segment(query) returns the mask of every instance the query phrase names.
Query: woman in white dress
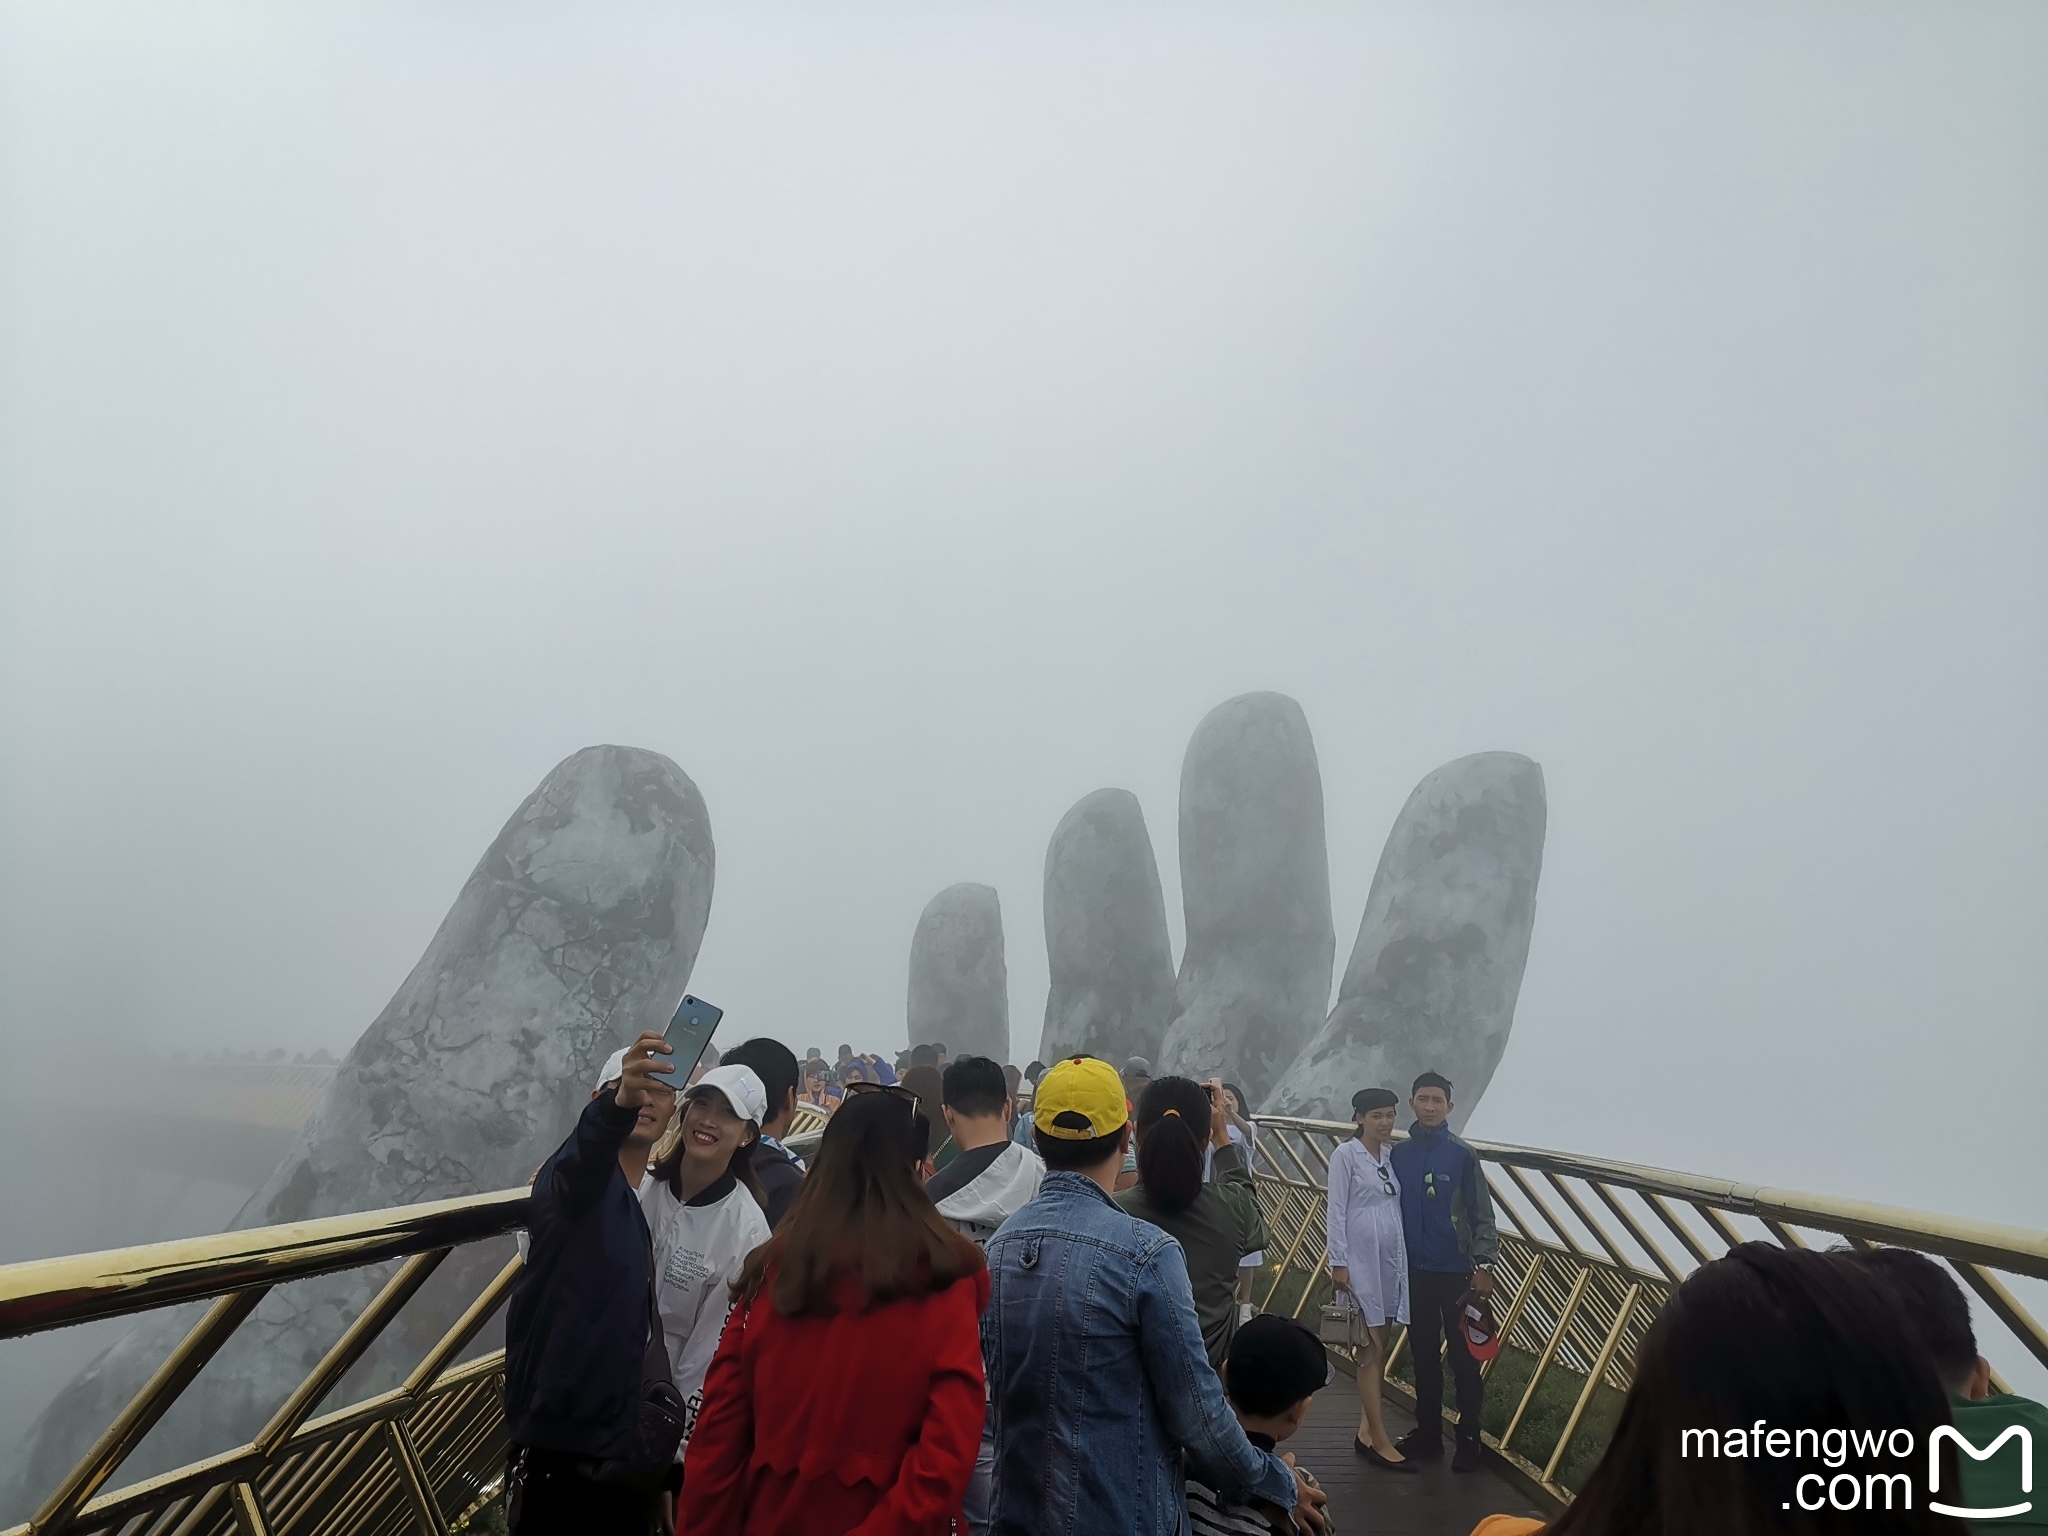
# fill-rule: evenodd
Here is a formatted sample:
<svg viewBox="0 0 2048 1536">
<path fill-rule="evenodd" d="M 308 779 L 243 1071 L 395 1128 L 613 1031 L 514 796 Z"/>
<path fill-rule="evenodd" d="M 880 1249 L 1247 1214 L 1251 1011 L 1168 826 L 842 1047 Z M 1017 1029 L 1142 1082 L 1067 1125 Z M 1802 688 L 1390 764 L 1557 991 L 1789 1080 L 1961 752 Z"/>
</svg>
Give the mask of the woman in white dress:
<svg viewBox="0 0 2048 1536">
<path fill-rule="evenodd" d="M 751 1067 L 735 1064 L 713 1068 L 685 1090 L 675 1119 L 657 1146 L 638 1194 L 652 1239 L 658 1285 L 657 1302 L 674 1383 L 685 1404 L 685 1433 L 666 1492 L 671 1499 L 680 1490 L 682 1458 L 702 1404 L 704 1381 L 731 1306 L 730 1287 L 754 1249 L 768 1241 L 771 1232 L 750 1164 L 750 1151 L 768 1110 L 766 1088 Z"/>
<path fill-rule="evenodd" d="M 1375 1466 L 1412 1473 L 1418 1468 L 1398 1452 L 1384 1425 L 1382 1384 L 1392 1324 L 1409 1322 L 1407 1259 L 1399 1199 L 1400 1186 L 1390 1161 L 1398 1098 L 1390 1089 L 1368 1088 L 1353 1095 L 1352 1106 L 1359 1133 L 1332 1154 L 1328 1177 L 1328 1254 L 1335 1294 L 1354 1309 L 1353 1342 L 1356 1347 L 1361 1415 L 1355 1450 Z"/>
</svg>

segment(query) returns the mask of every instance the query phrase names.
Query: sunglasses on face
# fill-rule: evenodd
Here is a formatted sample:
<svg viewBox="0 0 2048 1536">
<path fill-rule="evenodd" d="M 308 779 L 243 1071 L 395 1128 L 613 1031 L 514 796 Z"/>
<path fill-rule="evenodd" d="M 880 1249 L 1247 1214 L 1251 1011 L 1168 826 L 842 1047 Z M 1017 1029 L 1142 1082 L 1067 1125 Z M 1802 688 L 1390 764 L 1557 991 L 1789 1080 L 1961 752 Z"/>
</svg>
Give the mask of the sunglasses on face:
<svg viewBox="0 0 2048 1536">
<path fill-rule="evenodd" d="M 900 1085 L 881 1084 L 864 1081 L 853 1081 L 844 1084 L 844 1093 L 849 1097 L 875 1092 L 884 1093 L 900 1098 L 915 1105 L 918 1097 L 910 1090 Z"/>
</svg>

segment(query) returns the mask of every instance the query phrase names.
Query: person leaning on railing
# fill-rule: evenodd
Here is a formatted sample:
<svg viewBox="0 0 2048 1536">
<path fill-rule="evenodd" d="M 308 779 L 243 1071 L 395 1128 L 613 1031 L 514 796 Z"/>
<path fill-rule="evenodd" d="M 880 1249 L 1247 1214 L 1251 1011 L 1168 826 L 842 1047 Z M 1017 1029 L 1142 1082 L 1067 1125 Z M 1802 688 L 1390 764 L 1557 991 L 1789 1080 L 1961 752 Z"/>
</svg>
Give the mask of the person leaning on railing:
<svg viewBox="0 0 2048 1536">
<path fill-rule="evenodd" d="M 651 1242 L 637 1194 L 650 1152 L 674 1113 L 673 1065 L 654 1059 L 672 1050 L 660 1034 L 643 1033 L 629 1049 L 612 1056 L 570 1136 L 537 1172 L 530 1201 L 526 1263 L 513 1287 L 507 1308 L 505 1410 L 509 1449 L 507 1511 L 513 1535 L 645 1536 L 655 1488 L 604 1480 L 614 1468 L 642 1457 L 641 1398 L 649 1342 L 653 1273 Z"/>
</svg>

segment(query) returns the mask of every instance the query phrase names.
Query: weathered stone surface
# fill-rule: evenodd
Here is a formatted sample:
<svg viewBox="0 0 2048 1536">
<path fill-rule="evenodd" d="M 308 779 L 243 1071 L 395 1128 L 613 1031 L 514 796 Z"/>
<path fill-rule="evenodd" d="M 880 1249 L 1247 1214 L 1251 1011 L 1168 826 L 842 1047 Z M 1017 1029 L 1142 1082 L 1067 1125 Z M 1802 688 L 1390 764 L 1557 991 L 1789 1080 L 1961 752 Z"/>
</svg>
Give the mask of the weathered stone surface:
<svg viewBox="0 0 2048 1536">
<path fill-rule="evenodd" d="M 1118 1064 L 1133 1056 L 1156 1059 L 1175 1004 L 1175 978 L 1156 858 L 1138 799 L 1126 789 L 1100 789 L 1083 798 L 1062 818 L 1047 847 L 1044 881 L 1044 919 L 1051 980 L 1038 1058 L 1047 1063 L 1084 1051 Z"/>
<path fill-rule="evenodd" d="M 1277 693 L 1252 693 L 1229 700 L 1205 716 L 1189 742 L 1181 780 L 1179 841 L 1186 938 L 1177 984 L 1178 1011 L 1155 1065 L 1159 1071 L 1202 1078 L 1220 1074 L 1243 1087 L 1255 1103 L 1261 1101 L 1322 1021 L 1328 1004 L 1334 950 L 1321 779 L 1312 737 L 1300 705 Z"/>
<path fill-rule="evenodd" d="M 1505 1052 L 1531 937 L 1546 825 L 1545 787 L 1540 765 L 1516 753 L 1492 752 L 1460 758 L 1429 773 L 1411 794 L 1385 843 L 1335 1009 L 1266 1102 L 1268 1112 L 1348 1120 L 1350 1096 L 1361 1087 L 1390 1087 L 1405 1099 L 1416 1074 L 1438 1070 L 1454 1083 L 1452 1126 L 1462 1129 Z"/>
<path fill-rule="evenodd" d="M 959 883 L 940 891 L 926 906 L 915 929 L 910 952 L 907 1003 L 907 1031 L 910 1045 L 943 1041 L 953 1059 L 966 1054 L 984 1055 L 1006 1063 L 1010 1058 L 1007 977 L 1000 905 L 995 889 L 981 884 Z"/>
<path fill-rule="evenodd" d="M 566 1134 L 607 1054 L 645 1028 L 662 1028 L 689 980 L 711 905 L 715 856 L 706 808 L 696 785 L 669 759 L 641 749 L 597 745 L 565 759 L 518 809 L 483 856 L 412 973 L 358 1041 L 284 1160 L 231 1224 L 238 1229 L 490 1191 L 523 1184 Z M 293 1284 L 271 1294 L 119 1474 L 124 1481 L 247 1441 L 392 1271 L 387 1267 Z M 192 1307 L 145 1316 L 59 1395 L 36 1428 L 11 1503 L 25 1515 L 85 1451 L 196 1317 Z M 395 1385 L 510 1254 L 509 1240 L 456 1251 L 331 1401 Z"/>
</svg>

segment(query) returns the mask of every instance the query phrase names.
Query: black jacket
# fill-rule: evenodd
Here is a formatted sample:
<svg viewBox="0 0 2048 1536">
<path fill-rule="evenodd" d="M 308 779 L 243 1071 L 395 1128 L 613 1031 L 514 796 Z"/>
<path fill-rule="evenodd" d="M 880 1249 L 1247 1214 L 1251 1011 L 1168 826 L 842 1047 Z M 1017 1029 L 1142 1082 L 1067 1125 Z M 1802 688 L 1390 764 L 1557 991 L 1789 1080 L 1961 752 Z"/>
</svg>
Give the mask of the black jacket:
<svg viewBox="0 0 2048 1536">
<path fill-rule="evenodd" d="M 512 1290 L 507 1313 L 505 1407 L 509 1438 L 515 1445 L 595 1458 L 631 1457 L 640 1453 L 638 1402 L 648 1329 L 651 1239 L 637 1196 L 618 1167 L 618 1151 L 635 1124 L 638 1110 L 620 1108 L 611 1093 L 589 1100 L 570 1136 L 541 1169 L 534 1183 L 528 1226 L 530 1241 L 527 1262 Z"/>
<path fill-rule="evenodd" d="M 802 1185 L 804 1174 L 792 1154 L 761 1139 L 756 1142 L 751 1154 L 751 1169 L 766 1200 L 765 1214 L 771 1229 L 779 1227 Z"/>
</svg>

